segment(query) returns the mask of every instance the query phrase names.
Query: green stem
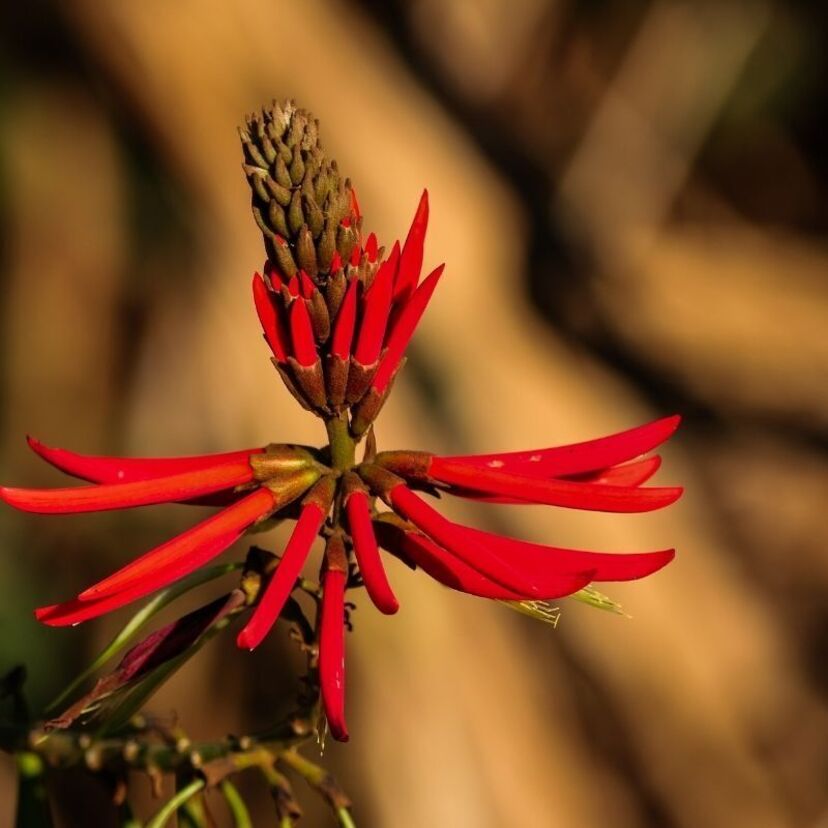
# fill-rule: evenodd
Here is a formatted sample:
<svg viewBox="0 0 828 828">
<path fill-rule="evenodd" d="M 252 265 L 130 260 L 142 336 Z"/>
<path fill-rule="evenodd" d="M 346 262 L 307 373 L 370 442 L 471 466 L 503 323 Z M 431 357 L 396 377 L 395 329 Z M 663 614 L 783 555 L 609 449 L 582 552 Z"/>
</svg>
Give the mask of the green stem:
<svg viewBox="0 0 828 828">
<path fill-rule="evenodd" d="M 146 828 L 164 828 L 167 822 L 173 815 L 177 809 L 183 805 L 205 787 L 205 779 L 196 779 L 179 791 L 166 803 L 162 807 L 151 820 L 147 823 Z"/>
<path fill-rule="evenodd" d="M 52 822 L 45 783 L 45 765 L 41 757 L 31 752 L 21 752 L 15 756 L 18 773 L 18 797 L 16 819 L 15 824 L 16 828 L 51 828 Z"/>
<path fill-rule="evenodd" d="M 346 808 L 338 808 L 336 814 L 338 819 L 343 828 L 356 828 L 355 824 L 349 812 Z"/>
<path fill-rule="evenodd" d="M 342 471 L 352 468 L 355 464 L 356 441 L 350 434 L 348 425 L 347 414 L 343 413 L 337 417 L 326 420 L 326 428 L 330 445 L 331 461 L 335 469 Z"/>
<path fill-rule="evenodd" d="M 221 783 L 221 790 L 233 818 L 235 828 L 252 828 L 252 823 L 249 812 L 243 799 L 234 784 L 230 780 L 226 779 Z"/>
</svg>

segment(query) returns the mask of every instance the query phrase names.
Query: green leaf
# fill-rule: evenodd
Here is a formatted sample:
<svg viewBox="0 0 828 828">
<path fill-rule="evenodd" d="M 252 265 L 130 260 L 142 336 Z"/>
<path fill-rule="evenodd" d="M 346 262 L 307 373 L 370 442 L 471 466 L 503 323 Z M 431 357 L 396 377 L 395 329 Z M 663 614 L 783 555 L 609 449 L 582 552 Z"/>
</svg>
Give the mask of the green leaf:
<svg viewBox="0 0 828 828">
<path fill-rule="evenodd" d="M 86 668 L 46 707 L 45 714 L 56 711 L 73 693 L 80 686 L 108 661 L 121 652 L 133 641 L 141 630 L 163 609 L 183 594 L 210 581 L 242 568 L 244 563 L 237 562 L 200 569 L 173 585 L 159 592 L 136 613 L 132 617 L 110 643 L 87 668 Z"/>
</svg>

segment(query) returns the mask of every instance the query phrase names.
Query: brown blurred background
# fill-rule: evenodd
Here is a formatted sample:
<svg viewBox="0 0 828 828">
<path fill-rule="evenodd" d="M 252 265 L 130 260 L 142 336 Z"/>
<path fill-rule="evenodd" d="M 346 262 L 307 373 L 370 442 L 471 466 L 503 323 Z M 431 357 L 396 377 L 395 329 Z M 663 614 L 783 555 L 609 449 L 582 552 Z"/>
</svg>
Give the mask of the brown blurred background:
<svg viewBox="0 0 828 828">
<path fill-rule="evenodd" d="M 418 333 L 409 365 L 378 425 L 380 446 L 491 451 L 591 438 L 678 410 L 686 417 L 658 479 L 687 486 L 686 499 L 662 515 L 598 516 L 543 509 L 453 507 L 455 516 L 531 539 L 611 550 L 678 546 L 677 562 L 649 581 L 612 588 L 632 621 L 565 601 L 557 630 L 503 608 L 443 590 L 425 577 L 389 563 L 403 610 L 383 619 L 361 597 L 349 646 L 350 745 L 328 745 L 324 757 L 354 799 L 357 825 L 383 828 L 541 826 L 552 828 L 815 828 L 828 825 L 828 561 L 824 513 L 828 499 L 828 246 L 826 11 L 824 3 L 762 0 L 582 0 L 352 0 L 5 1 L 0 39 L 0 281 L 0 466 L 4 483 L 56 485 L 61 478 L 25 451 L 24 433 L 85 452 L 196 453 L 280 440 L 321 443 L 322 429 L 293 403 L 269 366 L 250 299 L 249 276 L 263 262 L 234 129 L 246 113 L 272 98 L 292 96 L 322 119 L 323 144 L 356 183 L 367 225 L 387 244 L 405 232 L 422 186 L 430 188 L 433 212 L 425 265 L 447 261 L 447 275 Z M 113 515 L 33 520 L 0 511 L 0 669 L 25 660 L 33 702 L 44 703 L 108 638 L 125 615 L 68 631 L 38 628 L 31 608 L 60 599 L 194 520 L 193 512 L 167 507 Z M 297 660 L 282 630 L 254 655 L 238 653 L 229 636 L 212 644 L 153 700 L 153 710 L 180 712 L 182 725 L 199 738 L 254 729 L 290 704 Z M 55 787 L 63 826 L 112 825 L 103 793 L 92 780 L 70 774 Z M 13 768 L 4 758 L 0 770 L 0 826 L 12 825 Z M 267 794 L 249 779 L 258 825 L 272 825 Z M 298 785 L 311 827 L 330 819 Z M 152 811 L 143 780 L 136 793 Z"/>
</svg>

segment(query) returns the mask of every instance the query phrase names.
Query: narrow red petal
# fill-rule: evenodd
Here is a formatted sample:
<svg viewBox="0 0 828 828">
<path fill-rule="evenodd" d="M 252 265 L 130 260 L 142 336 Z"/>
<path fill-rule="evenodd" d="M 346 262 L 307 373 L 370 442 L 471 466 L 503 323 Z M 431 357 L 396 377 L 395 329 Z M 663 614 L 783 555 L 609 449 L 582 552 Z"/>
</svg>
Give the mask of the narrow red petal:
<svg viewBox="0 0 828 828">
<path fill-rule="evenodd" d="M 681 419 L 677 414 L 626 431 L 585 442 L 532 450 L 492 454 L 448 457 L 444 459 L 461 461 L 469 465 L 481 466 L 534 476 L 555 477 L 601 470 L 638 457 L 650 451 L 667 440 L 677 429 Z"/>
<path fill-rule="evenodd" d="M 154 478 L 207 468 L 224 462 L 243 461 L 253 455 L 262 453 L 264 449 L 260 448 L 198 456 L 153 458 L 130 458 L 79 454 L 64 449 L 48 447 L 29 435 L 26 440 L 33 451 L 53 466 L 74 477 L 96 483 L 123 483 Z"/>
<path fill-rule="evenodd" d="M 327 720 L 333 737 L 339 741 L 347 741 L 349 737 L 345 720 L 344 706 L 345 702 L 345 612 L 344 601 L 346 573 L 337 569 L 328 569 L 323 576 L 321 610 L 319 657 L 319 671 L 321 694 Z"/>
<path fill-rule="evenodd" d="M 392 290 L 392 271 L 388 268 L 380 268 L 371 286 L 363 297 L 361 318 L 358 337 L 354 355 L 357 361 L 366 366 L 372 365 L 378 358 L 382 347 L 391 306 Z"/>
<path fill-rule="evenodd" d="M 290 310 L 290 322 L 293 356 L 301 366 L 309 367 L 316 363 L 318 356 L 311 321 L 304 301 L 292 302 Z"/>
<path fill-rule="evenodd" d="M 474 569 L 437 544 L 425 537 L 414 533 L 404 533 L 403 548 L 405 553 L 421 568 L 434 579 L 450 588 L 476 596 L 500 600 L 548 600 L 569 595 L 583 588 L 593 579 L 591 571 L 558 573 L 553 576 L 547 574 L 540 594 L 525 595 L 501 586 Z"/>
<path fill-rule="evenodd" d="M 294 275 L 287 283 L 287 288 L 289 293 L 291 297 L 298 298 L 300 295 L 300 284 L 298 276 Z"/>
<path fill-rule="evenodd" d="M 371 385 L 380 393 L 386 390 L 400 362 L 417 325 L 424 312 L 444 269 L 444 265 L 441 265 L 427 277 L 410 298 L 397 318 L 387 339 L 387 349 Z"/>
<path fill-rule="evenodd" d="M 650 511 L 668 506 L 681 496 L 681 487 L 665 487 L 635 488 L 553 479 L 540 479 L 513 474 L 443 458 L 435 457 L 431 462 L 428 473 L 434 480 L 486 493 L 516 498 L 528 502 L 578 509 L 626 513 Z"/>
<path fill-rule="evenodd" d="M 362 254 L 362 250 L 360 246 L 356 244 L 353 249 L 351 253 L 350 260 L 350 264 L 354 267 L 358 267 Z"/>
<path fill-rule="evenodd" d="M 401 256 L 398 276 L 395 285 L 394 293 L 395 299 L 406 300 L 413 292 L 417 285 L 422 266 L 425 236 L 427 228 L 429 211 L 427 190 L 424 190 L 403 248 Z"/>
<path fill-rule="evenodd" d="M 404 485 L 399 484 L 390 490 L 389 495 L 393 509 L 412 522 L 434 541 L 448 550 L 464 562 L 495 582 L 519 594 L 540 598 L 538 583 L 535 574 L 517 570 L 510 562 L 504 560 L 487 548 L 469 539 L 461 529 L 436 511 Z"/>
<path fill-rule="evenodd" d="M 355 189 L 352 187 L 350 191 L 351 204 L 352 210 L 355 215 L 357 219 L 361 216 L 360 206 Z"/>
<path fill-rule="evenodd" d="M 350 494 L 346 502 L 346 510 L 350 531 L 354 544 L 354 549 L 358 565 L 368 594 L 375 606 L 384 614 L 394 614 L 399 610 L 399 604 L 391 588 L 382 562 L 373 528 L 368 498 L 363 491 L 355 491 Z"/>
<path fill-rule="evenodd" d="M 641 553 L 603 553 L 575 550 L 522 541 L 455 524 L 471 541 L 484 545 L 505 559 L 521 567 L 542 572 L 553 570 L 578 571 L 592 571 L 592 581 L 621 581 L 636 580 L 652 574 L 670 563 L 675 558 L 675 549 Z"/>
<path fill-rule="evenodd" d="M 250 619 L 237 637 L 237 643 L 239 647 L 252 650 L 260 644 L 275 623 L 292 591 L 310 552 L 311 547 L 324 519 L 324 513 L 316 504 L 310 503 L 303 506 L 295 527 L 286 546 L 280 562 L 269 582 Z"/>
<path fill-rule="evenodd" d="M 364 248 L 368 258 L 369 262 L 373 263 L 377 260 L 378 252 L 378 241 L 375 233 L 371 232 L 367 238 Z"/>
<path fill-rule="evenodd" d="M 350 283 L 335 321 L 331 344 L 331 353 L 345 360 L 349 359 L 356 321 L 357 293 L 360 283 L 358 279 L 354 279 Z"/>
<path fill-rule="evenodd" d="M 301 295 L 306 299 L 310 299 L 311 298 L 316 287 L 308 275 L 304 270 L 300 270 L 299 274 Z"/>
<path fill-rule="evenodd" d="M 661 458 L 657 455 L 643 459 L 611 467 L 592 473 L 586 473 L 576 478 L 586 482 L 620 486 L 640 486 L 654 476 L 661 465 Z"/>
<path fill-rule="evenodd" d="M 92 601 L 140 586 L 147 594 L 171 583 L 201 566 L 224 551 L 253 523 L 273 510 L 275 505 L 274 495 L 268 488 L 260 488 L 240 500 L 129 563 L 119 570 L 83 591 L 78 598 L 85 601 Z"/>
<path fill-rule="evenodd" d="M 338 251 L 334 251 L 331 261 L 330 269 L 330 273 L 333 274 L 342 268 L 342 261 L 341 256 Z"/>
<path fill-rule="evenodd" d="M 35 616 L 37 620 L 49 626 L 58 627 L 74 625 L 93 619 L 114 611 L 128 604 L 145 597 L 157 588 L 153 585 L 141 584 L 132 588 L 98 600 L 87 601 L 79 599 L 74 599 L 54 605 L 39 608 L 35 610 Z"/>
<path fill-rule="evenodd" d="M 0 499 L 23 511 L 44 514 L 60 514 L 102 511 L 178 501 L 210 494 L 232 488 L 253 481 L 253 471 L 249 463 L 245 460 L 226 462 L 202 469 L 163 477 L 126 483 L 106 484 L 94 486 L 50 489 L 25 489 L 0 487 Z"/>
<path fill-rule="evenodd" d="M 265 338 L 277 361 L 284 362 L 287 357 L 287 345 L 284 331 L 279 316 L 278 310 L 273 301 L 272 293 L 267 287 L 260 274 L 256 273 L 253 278 L 253 291 L 255 305 L 260 322 L 264 332 Z"/>
<path fill-rule="evenodd" d="M 389 270 L 391 275 L 392 283 L 396 284 L 397 277 L 401 255 L 401 250 L 399 241 L 395 241 L 389 256 L 383 261 L 378 270 L 375 278 L 380 276 L 383 270 Z"/>
<path fill-rule="evenodd" d="M 634 487 L 641 485 L 652 477 L 661 465 L 661 459 L 657 455 L 652 457 L 598 471 L 574 475 L 569 478 L 583 482 L 597 483 L 609 485 Z M 517 498 L 486 494 L 481 492 L 452 486 L 449 490 L 451 494 L 480 502 L 517 505 L 528 502 Z M 527 466 L 527 476 L 536 477 L 531 472 Z M 542 479 L 546 479 L 544 475 L 536 475 Z"/>
</svg>

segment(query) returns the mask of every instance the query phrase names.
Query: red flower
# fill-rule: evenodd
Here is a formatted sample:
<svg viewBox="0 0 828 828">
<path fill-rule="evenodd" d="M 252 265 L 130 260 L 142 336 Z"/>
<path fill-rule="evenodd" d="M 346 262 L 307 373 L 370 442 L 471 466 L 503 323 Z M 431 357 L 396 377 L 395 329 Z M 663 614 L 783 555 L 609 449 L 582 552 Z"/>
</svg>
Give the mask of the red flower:
<svg viewBox="0 0 828 828">
<path fill-rule="evenodd" d="M 447 457 L 412 451 L 375 452 L 372 425 L 382 406 L 407 346 L 441 276 L 442 265 L 420 283 L 428 215 L 428 193 L 423 194 L 404 245 L 395 244 L 386 258 L 373 233 L 362 242 L 362 219 L 354 192 L 308 137 L 317 135 L 307 114 L 290 106 L 267 111 L 242 132 L 256 215 L 269 255 L 263 274 L 252 279 L 255 306 L 276 368 L 301 404 L 325 420 L 330 444 L 321 450 L 284 444 L 202 457 L 137 459 L 83 456 L 29 441 L 33 450 L 57 468 L 95 485 L 50 491 L 0 488 L 0 498 L 21 510 L 53 514 L 105 510 L 169 502 L 221 506 L 220 511 L 82 592 L 76 600 L 36 610 L 37 618 L 54 627 L 81 622 L 123 606 L 177 580 L 223 552 L 250 527 L 277 512 L 297 521 L 281 558 L 236 642 L 251 650 L 263 640 L 282 611 L 318 535 L 326 539 L 318 620 L 320 692 L 333 736 L 347 739 L 344 711 L 344 651 L 345 591 L 361 582 L 379 611 L 390 615 L 400 608 L 381 562 L 380 546 L 452 589 L 492 599 L 518 601 L 554 599 L 577 592 L 591 582 L 633 580 L 652 574 L 673 559 L 674 550 L 613 554 L 558 548 L 494 535 L 447 520 L 416 492 L 441 493 L 494 503 L 535 504 L 614 512 L 641 512 L 666 507 L 680 496 L 681 488 L 642 486 L 659 468 L 660 458 L 646 455 L 672 435 L 680 419 L 672 416 L 628 431 L 584 443 L 501 454 Z M 369 432 L 364 461 L 355 460 L 355 446 Z"/>
</svg>

